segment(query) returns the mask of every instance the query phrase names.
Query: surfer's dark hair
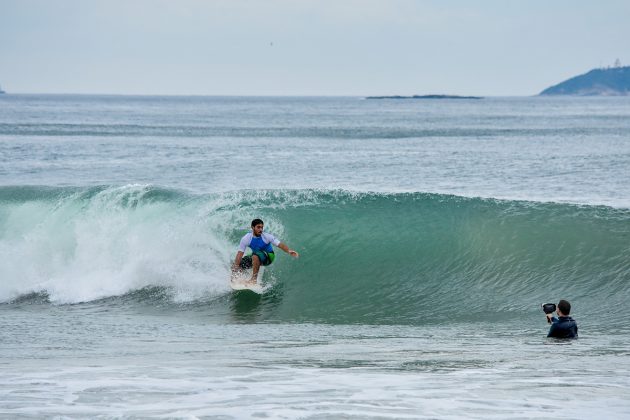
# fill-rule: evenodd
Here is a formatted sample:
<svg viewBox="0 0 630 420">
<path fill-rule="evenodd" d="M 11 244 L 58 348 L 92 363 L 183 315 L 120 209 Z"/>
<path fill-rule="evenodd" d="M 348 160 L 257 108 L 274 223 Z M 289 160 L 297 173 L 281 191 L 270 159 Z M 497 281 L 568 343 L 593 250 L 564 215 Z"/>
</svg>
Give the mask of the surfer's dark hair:
<svg viewBox="0 0 630 420">
<path fill-rule="evenodd" d="M 558 309 L 565 315 L 570 315 L 571 305 L 568 301 L 564 300 L 560 300 L 558 304 Z"/>
<path fill-rule="evenodd" d="M 260 224 L 264 225 L 264 223 L 261 219 L 255 218 L 257 219 L 252 220 L 251 225 L 252 228 Z"/>
</svg>

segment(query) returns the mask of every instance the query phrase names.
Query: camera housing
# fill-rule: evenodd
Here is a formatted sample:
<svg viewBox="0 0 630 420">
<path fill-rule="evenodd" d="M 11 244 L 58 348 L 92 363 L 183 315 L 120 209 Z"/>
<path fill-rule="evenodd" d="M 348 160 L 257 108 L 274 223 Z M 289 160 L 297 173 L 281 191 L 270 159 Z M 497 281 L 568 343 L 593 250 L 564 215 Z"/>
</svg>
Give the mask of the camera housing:
<svg viewBox="0 0 630 420">
<path fill-rule="evenodd" d="M 556 304 L 554 303 L 547 303 L 541 305 L 543 310 L 545 314 L 550 314 L 556 311 Z"/>
</svg>

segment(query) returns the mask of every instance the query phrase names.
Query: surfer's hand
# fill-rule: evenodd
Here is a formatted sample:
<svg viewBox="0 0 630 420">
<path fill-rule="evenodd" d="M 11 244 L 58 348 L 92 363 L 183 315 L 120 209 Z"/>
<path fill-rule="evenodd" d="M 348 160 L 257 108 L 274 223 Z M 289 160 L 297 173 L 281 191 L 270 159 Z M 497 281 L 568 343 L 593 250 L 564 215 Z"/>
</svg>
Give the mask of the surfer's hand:
<svg viewBox="0 0 630 420">
<path fill-rule="evenodd" d="M 299 253 L 294 250 L 289 250 L 289 254 L 295 258 L 299 258 Z"/>
</svg>

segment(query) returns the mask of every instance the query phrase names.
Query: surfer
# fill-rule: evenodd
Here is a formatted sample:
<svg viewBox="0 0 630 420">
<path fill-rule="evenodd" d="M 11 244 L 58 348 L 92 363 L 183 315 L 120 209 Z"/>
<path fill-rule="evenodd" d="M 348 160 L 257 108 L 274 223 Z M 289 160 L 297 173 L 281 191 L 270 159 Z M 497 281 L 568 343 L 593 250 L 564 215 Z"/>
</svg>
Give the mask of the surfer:
<svg viewBox="0 0 630 420">
<path fill-rule="evenodd" d="M 558 318 L 554 317 L 552 313 L 546 313 L 547 319 L 551 324 L 548 335 L 547 337 L 562 338 L 578 338 L 578 327 L 576 322 L 573 318 L 569 316 L 571 309 L 571 304 L 565 300 L 560 300 L 556 307 L 556 311 Z"/>
<path fill-rule="evenodd" d="M 251 227 L 252 231 L 248 233 L 241 239 L 232 269 L 233 273 L 246 269 L 252 268 L 252 278 L 246 283 L 252 285 L 256 284 L 258 272 L 261 265 L 265 266 L 269 265 L 274 261 L 275 257 L 273 246 L 276 246 L 295 258 L 299 257 L 299 253 L 289 247 L 271 234 L 263 232 L 264 224 L 261 219 L 254 219 L 251 223 Z M 252 251 L 252 256 L 244 256 L 245 251 L 248 246 Z"/>
</svg>

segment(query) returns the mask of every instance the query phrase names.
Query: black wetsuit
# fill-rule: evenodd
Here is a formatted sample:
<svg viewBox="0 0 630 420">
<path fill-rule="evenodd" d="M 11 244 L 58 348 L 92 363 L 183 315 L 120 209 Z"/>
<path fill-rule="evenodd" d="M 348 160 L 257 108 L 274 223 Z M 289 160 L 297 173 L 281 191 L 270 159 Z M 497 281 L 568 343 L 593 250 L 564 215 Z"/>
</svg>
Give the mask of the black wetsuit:
<svg viewBox="0 0 630 420">
<path fill-rule="evenodd" d="M 562 338 L 578 338 L 578 329 L 576 321 L 569 316 L 562 316 L 558 318 L 553 317 L 551 326 L 547 337 Z"/>
</svg>

